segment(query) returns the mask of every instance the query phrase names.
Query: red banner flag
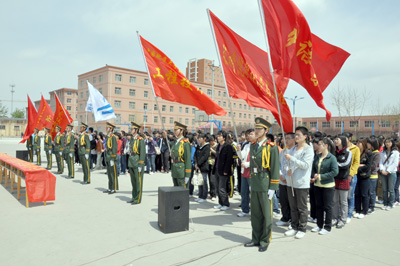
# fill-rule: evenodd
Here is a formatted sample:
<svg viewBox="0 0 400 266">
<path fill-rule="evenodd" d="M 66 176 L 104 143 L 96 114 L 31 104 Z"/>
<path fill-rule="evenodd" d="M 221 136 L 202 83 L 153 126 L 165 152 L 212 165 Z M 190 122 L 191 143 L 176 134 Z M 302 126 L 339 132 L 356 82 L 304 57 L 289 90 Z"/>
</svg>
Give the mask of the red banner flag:
<svg viewBox="0 0 400 266">
<path fill-rule="evenodd" d="M 40 130 L 45 127 L 50 128 L 52 127 L 53 113 L 50 107 L 47 102 L 42 95 L 41 97 L 41 101 L 38 113 L 36 122 L 34 128 L 36 128 Z"/>
<path fill-rule="evenodd" d="M 30 99 L 29 95 L 27 95 L 28 102 L 27 119 L 27 125 L 23 138 L 20 142 L 21 143 L 25 143 L 28 138 L 34 133 L 35 123 L 37 116 L 37 111 Z"/>
<path fill-rule="evenodd" d="M 187 105 L 195 106 L 200 110 L 205 111 L 208 115 L 213 114 L 220 116 L 226 115 L 226 111 L 200 90 L 193 85 L 164 53 L 141 36 L 140 39 L 149 73 L 156 96 L 169 101 L 181 103 Z"/>
<path fill-rule="evenodd" d="M 53 118 L 52 125 L 50 133 L 51 136 L 53 141 L 54 141 L 56 134 L 57 134 L 55 130 L 57 125 L 61 127 L 61 132 L 62 132 L 66 129 L 67 125 L 73 122 L 73 120 L 70 115 L 69 113 L 62 104 L 59 99 L 57 95 L 58 94 L 55 94 L 56 102 L 56 110 Z"/>
<path fill-rule="evenodd" d="M 350 54 L 343 50 L 324 41 L 311 33 L 309 26 L 304 16 L 293 1 L 285 0 L 262 0 L 262 4 L 273 66 L 275 71 L 279 74 L 294 80 L 306 89 L 317 105 L 326 111 L 326 117 L 329 122 L 332 114 L 326 108 L 323 102 L 323 97 L 322 93 L 336 75 Z"/>
<path fill-rule="evenodd" d="M 269 70 L 269 61 L 267 53 L 238 35 L 228 27 L 210 11 L 209 12 L 212 22 L 221 62 L 223 69 L 227 87 L 231 97 L 244 100 L 251 106 L 270 110 L 278 123 L 280 123 L 278 108 L 272 80 L 272 76 Z M 293 123 L 291 114 L 287 104 L 283 96 L 282 89 L 286 88 L 288 80 L 274 74 L 276 84 L 283 124 L 282 126 L 285 132 L 292 132 L 293 128 Z"/>
</svg>

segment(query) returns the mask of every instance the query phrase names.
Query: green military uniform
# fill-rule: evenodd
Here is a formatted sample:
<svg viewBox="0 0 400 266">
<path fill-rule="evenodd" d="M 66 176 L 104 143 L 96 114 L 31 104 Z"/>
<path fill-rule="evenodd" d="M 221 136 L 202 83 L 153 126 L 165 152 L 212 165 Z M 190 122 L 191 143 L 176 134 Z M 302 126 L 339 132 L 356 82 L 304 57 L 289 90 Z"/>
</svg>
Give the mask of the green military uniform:
<svg viewBox="0 0 400 266">
<path fill-rule="evenodd" d="M 143 180 L 144 174 L 144 163 L 146 156 L 146 151 L 145 146 L 144 139 L 137 134 L 136 136 L 133 136 L 129 144 L 130 158 L 129 156 L 128 166 L 131 179 L 132 187 L 132 199 L 129 203 L 136 204 L 140 204 L 142 199 Z M 139 129 L 141 127 L 132 121 L 132 127 Z"/>
<path fill-rule="evenodd" d="M 32 136 L 31 136 L 27 139 L 26 144 L 26 146 L 28 151 L 29 157 L 29 162 L 31 162 L 32 164 L 33 160 L 33 149 L 32 140 Z"/>
<path fill-rule="evenodd" d="M 251 203 L 252 242 L 256 245 L 260 245 L 259 251 L 265 251 L 270 243 L 272 234 L 272 223 L 273 219 L 272 210 L 272 200 L 269 199 L 268 190 L 277 190 L 279 185 L 280 168 L 279 165 L 279 151 L 273 142 L 267 141 L 265 138 L 263 141 L 252 144 L 250 148 L 250 167 Z M 261 118 L 256 118 L 256 124 L 255 128 L 264 128 L 269 129 L 270 125 L 267 121 Z"/>
<path fill-rule="evenodd" d="M 51 170 L 52 168 L 52 150 L 53 146 L 52 143 L 52 139 L 50 133 L 47 133 L 44 140 L 44 150 L 46 154 L 47 164 L 47 170 Z M 50 129 L 47 130 L 50 132 Z"/>
<path fill-rule="evenodd" d="M 68 177 L 70 178 L 74 178 L 75 176 L 74 171 L 75 151 L 75 145 L 74 147 L 75 141 L 74 135 L 72 132 L 68 132 L 65 138 L 65 147 L 64 151 L 65 155 L 65 160 L 66 158 L 68 169 Z M 72 125 L 69 125 L 67 126 L 72 128 Z"/>
<path fill-rule="evenodd" d="M 171 173 L 172 177 L 174 186 L 186 187 L 185 178 L 190 178 L 192 169 L 191 158 L 191 145 L 188 140 L 183 137 L 179 138 L 174 144 L 171 149 L 171 160 L 172 158 Z M 186 130 L 186 126 L 180 123 L 175 121 L 174 129 L 181 129 Z"/>
<path fill-rule="evenodd" d="M 60 132 L 58 132 L 55 137 L 54 146 L 54 152 L 56 157 L 57 167 L 57 172 L 58 174 L 62 174 L 64 169 L 64 163 L 62 153 L 63 155 L 64 147 L 64 135 Z M 61 131 L 61 127 L 57 126 L 55 127 L 59 128 Z"/>
<path fill-rule="evenodd" d="M 110 193 L 115 193 L 119 188 L 118 184 L 117 167 L 117 153 L 118 147 L 117 140 L 116 136 L 112 133 L 108 136 L 107 135 L 106 144 L 106 148 L 105 159 L 107 167 L 108 181 L 109 179 L 108 187 L 108 191 L 106 191 Z M 107 122 L 107 127 L 112 129 L 116 127 L 115 126 Z"/>
<path fill-rule="evenodd" d="M 90 143 L 89 135 L 85 132 L 83 132 L 79 138 L 78 148 L 78 152 L 79 158 L 81 163 L 84 176 L 84 178 L 83 182 L 86 183 L 90 183 L 90 174 L 89 163 Z M 86 128 L 88 127 L 86 124 L 82 123 L 82 126 Z"/>
<path fill-rule="evenodd" d="M 32 148 L 33 146 L 33 153 L 37 155 L 37 165 L 41 165 L 41 156 L 40 151 L 41 151 L 40 147 L 41 139 L 39 135 L 37 134 L 36 133 L 34 138 Z"/>
</svg>

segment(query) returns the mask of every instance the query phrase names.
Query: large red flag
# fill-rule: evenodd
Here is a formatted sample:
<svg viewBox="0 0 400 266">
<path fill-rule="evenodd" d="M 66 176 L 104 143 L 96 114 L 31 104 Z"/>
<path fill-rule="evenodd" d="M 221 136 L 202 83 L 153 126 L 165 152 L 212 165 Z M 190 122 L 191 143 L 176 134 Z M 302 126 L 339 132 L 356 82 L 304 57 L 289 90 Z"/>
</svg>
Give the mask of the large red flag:
<svg viewBox="0 0 400 266">
<path fill-rule="evenodd" d="M 329 122 L 331 114 L 324 106 L 322 93 L 336 75 L 350 54 L 340 48 L 325 42 L 315 35 L 311 33 L 309 26 L 304 16 L 292 0 L 262 0 L 262 4 L 273 66 L 274 70 L 279 74 L 294 80 L 304 87 L 315 101 L 317 105 L 326 111 L 326 117 Z"/>
<path fill-rule="evenodd" d="M 57 133 L 56 133 L 55 129 L 57 125 L 61 127 L 61 132 L 63 132 L 66 128 L 68 124 L 72 123 L 73 119 L 71 117 L 69 113 L 62 104 L 59 99 L 57 95 L 58 94 L 55 94 L 56 102 L 56 110 L 53 119 L 50 134 L 54 142 L 55 137 Z"/>
<path fill-rule="evenodd" d="M 193 85 L 164 53 L 142 37 L 140 35 L 140 39 L 149 73 L 156 96 L 169 101 L 181 103 L 187 105 L 195 106 L 201 110 L 205 111 L 208 114 L 215 114 L 219 116 L 223 116 L 226 115 L 226 111 L 200 90 Z"/>
<path fill-rule="evenodd" d="M 270 110 L 280 125 L 279 113 L 271 75 L 269 68 L 269 61 L 267 53 L 238 35 L 228 27 L 210 11 L 209 12 L 212 22 L 216 40 L 227 86 L 230 96 L 237 99 L 243 99 L 251 106 Z M 287 79 L 275 75 L 275 79 L 282 118 L 283 125 L 282 126 L 285 132 L 291 132 L 293 129 L 293 123 L 291 114 L 287 104 L 283 96 L 282 89 L 286 88 L 287 83 Z"/>
<path fill-rule="evenodd" d="M 40 104 L 36 122 L 34 128 L 36 128 L 40 130 L 45 127 L 50 128 L 52 127 L 53 113 L 50 107 L 47 102 L 42 95 L 41 98 L 41 102 Z"/>
<path fill-rule="evenodd" d="M 34 132 L 35 125 L 37 114 L 38 113 L 36 109 L 30 99 L 29 95 L 27 95 L 28 102 L 27 119 L 27 125 L 23 138 L 20 142 L 21 143 L 25 143 L 25 142 Z"/>
</svg>

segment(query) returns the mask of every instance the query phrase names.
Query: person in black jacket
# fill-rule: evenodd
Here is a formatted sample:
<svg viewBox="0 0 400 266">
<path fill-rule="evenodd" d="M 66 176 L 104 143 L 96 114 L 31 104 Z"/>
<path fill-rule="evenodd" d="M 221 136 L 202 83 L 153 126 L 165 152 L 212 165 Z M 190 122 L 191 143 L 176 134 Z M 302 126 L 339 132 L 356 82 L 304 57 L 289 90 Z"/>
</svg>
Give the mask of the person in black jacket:
<svg viewBox="0 0 400 266">
<path fill-rule="evenodd" d="M 206 201 L 208 193 L 208 186 L 207 182 L 208 178 L 209 164 L 208 159 L 210 152 L 209 137 L 204 134 L 199 134 L 198 139 L 199 146 L 196 150 L 196 152 L 194 158 L 195 169 L 196 171 L 200 171 L 203 178 L 203 185 L 199 187 L 199 198 L 195 200 L 200 203 Z"/>
<path fill-rule="evenodd" d="M 233 159 L 233 147 L 227 141 L 227 132 L 223 131 L 220 131 L 217 136 L 218 143 L 216 154 L 216 161 L 213 170 L 213 174 L 215 174 L 216 179 L 216 183 L 218 187 L 217 191 L 219 204 L 213 207 L 224 211 L 229 209 L 229 201 L 227 192 L 226 188 L 227 186 L 227 182 L 232 173 Z"/>
</svg>

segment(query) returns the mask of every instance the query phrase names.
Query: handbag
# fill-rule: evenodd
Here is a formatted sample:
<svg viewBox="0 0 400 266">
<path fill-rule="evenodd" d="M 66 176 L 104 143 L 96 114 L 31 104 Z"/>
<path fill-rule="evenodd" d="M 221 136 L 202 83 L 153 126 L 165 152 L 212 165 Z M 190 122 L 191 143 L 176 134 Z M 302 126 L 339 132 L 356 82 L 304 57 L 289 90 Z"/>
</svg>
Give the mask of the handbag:
<svg viewBox="0 0 400 266">
<path fill-rule="evenodd" d="M 203 177 L 200 171 L 199 171 L 195 173 L 194 173 L 193 177 L 191 181 L 191 184 L 194 186 L 203 186 L 204 182 Z"/>
</svg>

